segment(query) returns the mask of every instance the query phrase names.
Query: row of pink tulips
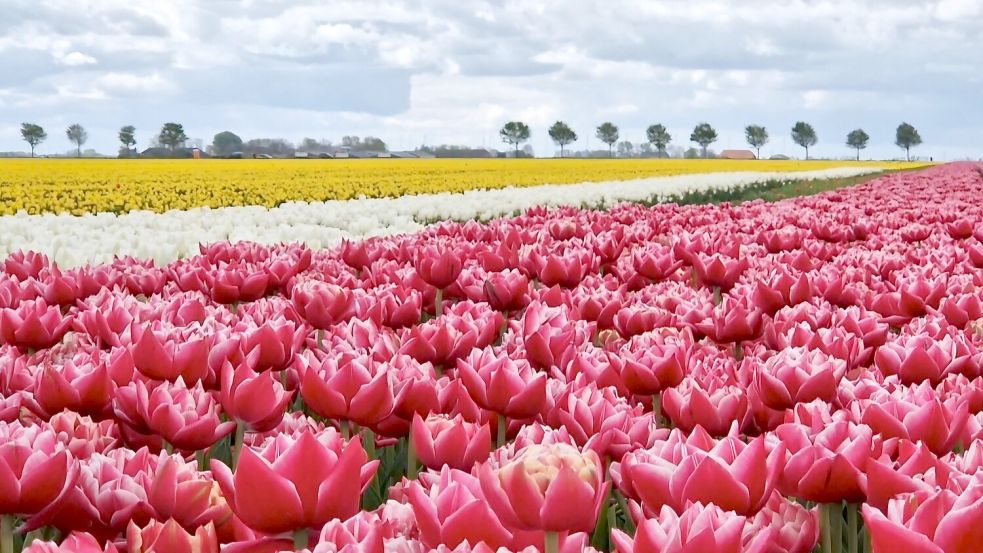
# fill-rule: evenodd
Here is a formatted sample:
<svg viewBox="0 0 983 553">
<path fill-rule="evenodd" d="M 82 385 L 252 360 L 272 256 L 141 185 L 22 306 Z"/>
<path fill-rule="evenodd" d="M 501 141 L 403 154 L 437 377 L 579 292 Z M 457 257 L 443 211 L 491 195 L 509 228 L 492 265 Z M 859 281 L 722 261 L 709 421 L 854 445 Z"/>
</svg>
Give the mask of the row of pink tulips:
<svg viewBox="0 0 983 553">
<path fill-rule="evenodd" d="M 0 552 L 508 551 L 730 552 L 893 551 L 902 545 L 920 552 L 977 552 L 983 515 L 983 179 L 978 166 L 959 164 L 883 177 L 864 186 L 771 204 L 680 206 L 620 205 L 606 211 L 538 209 L 489 223 L 440 223 L 419 234 L 347 243 L 334 250 L 313 252 L 301 246 L 220 243 L 202 246 L 200 255 L 162 267 L 134 259 L 64 271 L 31 251 L 7 257 L 0 279 Z"/>
</svg>

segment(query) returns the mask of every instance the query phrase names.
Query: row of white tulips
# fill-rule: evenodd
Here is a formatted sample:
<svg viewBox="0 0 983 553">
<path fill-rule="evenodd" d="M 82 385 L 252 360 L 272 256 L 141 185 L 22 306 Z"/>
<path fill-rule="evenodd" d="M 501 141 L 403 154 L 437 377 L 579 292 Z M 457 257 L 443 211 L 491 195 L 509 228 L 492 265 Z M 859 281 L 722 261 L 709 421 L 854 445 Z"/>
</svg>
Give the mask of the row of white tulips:
<svg viewBox="0 0 983 553">
<path fill-rule="evenodd" d="M 444 193 L 381 199 L 364 199 L 310 203 L 294 202 L 271 208 L 255 206 L 212 209 L 206 208 L 160 213 L 137 211 L 121 215 L 102 213 L 81 216 L 61 215 L 17 215 L 0 217 L 0 254 L 4 255 L 17 250 L 33 250 L 45 253 L 65 268 L 91 263 L 108 262 L 117 254 L 152 259 L 161 264 L 195 253 L 199 244 L 227 240 L 250 240 L 264 243 L 303 242 L 314 248 L 329 247 L 344 239 L 413 232 L 431 221 L 485 219 L 507 215 L 538 205 L 592 207 L 607 206 L 626 201 L 665 200 L 688 193 L 734 188 L 774 180 L 846 178 L 881 171 L 875 167 L 857 168 L 853 167 L 794 173 L 744 172 L 699 174 L 620 181 L 470 191 L 462 194 Z"/>
</svg>

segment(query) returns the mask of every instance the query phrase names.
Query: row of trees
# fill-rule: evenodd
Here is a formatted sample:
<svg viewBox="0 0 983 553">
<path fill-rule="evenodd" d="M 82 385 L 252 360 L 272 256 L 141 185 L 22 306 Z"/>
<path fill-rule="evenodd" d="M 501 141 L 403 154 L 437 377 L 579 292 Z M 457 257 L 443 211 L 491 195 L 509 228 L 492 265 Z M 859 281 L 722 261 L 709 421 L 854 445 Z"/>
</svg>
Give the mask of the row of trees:
<svg viewBox="0 0 983 553">
<path fill-rule="evenodd" d="M 167 147 L 173 151 L 184 144 L 188 139 L 181 124 L 175 123 L 165 123 L 158 134 L 157 139 L 160 144 Z M 21 123 L 21 133 L 23 140 L 31 147 L 31 156 L 34 158 L 36 147 L 47 139 L 47 132 L 39 125 L 32 123 Z M 68 139 L 76 145 L 76 155 L 81 157 L 81 147 L 88 141 L 88 133 L 82 125 L 76 123 L 69 126 L 65 131 Z M 120 128 L 118 132 L 118 139 L 121 145 L 121 151 L 131 152 L 136 144 L 135 134 L 136 130 L 133 125 L 127 125 Z"/>
<path fill-rule="evenodd" d="M 520 121 L 510 121 L 503 126 L 499 133 L 503 141 L 514 146 L 517 157 L 521 144 L 529 140 L 531 133 L 530 126 Z M 168 122 L 163 125 L 157 136 L 158 143 L 174 151 L 189 139 L 180 123 Z M 240 137 L 228 130 L 215 135 L 212 146 L 213 154 L 226 155 L 243 150 L 244 143 Z M 805 149 L 805 158 L 809 159 L 809 149 L 818 142 L 817 133 L 809 123 L 798 121 L 791 129 L 792 141 Z M 565 122 L 557 121 L 547 130 L 551 140 L 560 147 L 560 157 L 564 156 L 565 147 L 578 139 L 577 133 Z M 896 129 L 895 144 L 906 150 L 906 158 L 910 160 L 910 149 L 921 144 L 922 140 L 917 130 L 910 124 L 903 122 Z M 709 124 L 704 122 L 695 126 L 689 140 L 701 146 L 703 157 L 706 157 L 708 147 L 718 139 L 717 131 Z M 386 151 L 386 144 L 380 139 L 368 136 L 363 140 L 356 136 L 345 136 L 341 144 L 355 151 Z M 646 137 L 661 156 L 673 139 L 663 124 L 653 124 L 646 129 Z M 23 123 L 21 129 L 22 138 L 30 145 L 32 158 L 37 146 L 47 138 L 47 133 L 39 124 Z M 765 126 L 749 125 L 745 129 L 745 137 L 748 144 L 756 150 L 756 156 L 760 158 L 760 148 L 768 143 L 769 135 Z M 613 148 L 620 138 L 619 128 L 611 122 L 604 122 L 595 129 L 595 136 L 609 147 L 609 155 L 613 157 Z M 847 134 L 846 145 L 857 150 L 857 160 L 871 138 L 863 129 L 856 129 Z M 81 156 L 81 148 L 88 138 L 87 131 L 78 123 L 69 126 L 65 131 L 67 138 L 75 144 L 77 156 Z M 129 154 L 136 145 L 135 126 L 127 125 L 117 131 L 122 150 Z M 315 145 L 320 144 L 312 139 L 305 139 Z"/>
<path fill-rule="evenodd" d="M 283 139 L 254 139 L 246 141 L 231 131 L 222 131 L 214 136 L 210 150 L 215 155 L 224 156 L 239 152 L 266 153 L 279 156 L 293 155 L 294 145 Z M 189 139 L 180 123 L 169 122 L 164 124 L 156 137 L 156 144 L 166 148 L 173 152 L 182 147 Z M 387 152 L 387 144 L 382 140 L 375 137 L 343 136 L 340 146 L 352 152 Z M 33 158 L 37 146 L 46 140 L 47 132 L 39 125 L 32 123 L 22 123 L 21 132 L 23 140 L 29 144 Z M 118 135 L 121 156 L 128 156 L 133 154 L 136 143 L 136 129 L 132 124 L 119 128 Z M 88 138 L 88 133 L 81 124 L 72 124 L 66 130 L 66 135 L 76 146 L 76 155 L 81 157 L 81 148 Z M 326 152 L 336 148 L 331 142 L 321 141 L 306 137 L 299 146 L 302 150 L 310 152 Z"/>
<path fill-rule="evenodd" d="M 518 156 L 519 145 L 529 140 L 531 133 L 529 126 L 520 121 L 510 121 L 503 126 L 499 133 L 503 141 L 514 146 Z M 818 143 L 818 136 L 814 128 L 808 123 L 799 120 L 791 129 L 791 139 L 798 145 L 804 148 L 806 159 L 809 159 L 809 148 Z M 564 121 L 557 121 L 547 130 L 551 140 L 560 147 L 560 156 L 563 157 L 566 146 L 578 140 L 578 134 Z M 917 130 L 910 124 L 903 122 L 896 129 L 895 144 L 906 151 L 906 158 L 910 161 L 910 149 L 921 144 L 922 140 Z M 709 124 L 704 122 L 697 124 L 690 136 L 690 141 L 701 146 L 703 157 L 706 157 L 708 147 L 718 139 L 717 131 Z M 665 155 L 666 147 L 672 142 L 672 137 L 663 124 L 653 124 L 646 129 L 646 138 L 661 155 Z M 760 158 L 760 149 L 770 141 L 767 129 L 760 125 L 748 125 L 745 129 L 746 142 L 756 151 L 756 156 Z M 595 129 L 595 137 L 608 145 L 609 155 L 613 156 L 613 148 L 620 138 L 619 128 L 611 122 L 604 122 Z M 859 161 L 860 151 L 868 146 L 870 136 L 862 129 L 856 129 L 847 134 L 846 142 L 848 146 L 857 150 L 857 158 Z"/>
</svg>

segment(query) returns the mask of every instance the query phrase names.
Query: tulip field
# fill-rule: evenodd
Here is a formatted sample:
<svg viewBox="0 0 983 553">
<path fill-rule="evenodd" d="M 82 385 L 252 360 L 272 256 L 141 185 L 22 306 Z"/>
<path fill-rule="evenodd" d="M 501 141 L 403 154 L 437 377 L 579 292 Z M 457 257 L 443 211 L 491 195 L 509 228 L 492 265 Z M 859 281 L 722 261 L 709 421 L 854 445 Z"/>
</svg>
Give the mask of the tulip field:
<svg viewBox="0 0 983 553">
<path fill-rule="evenodd" d="M 233 160 L 6 159 L 0 161 L 0 216 L 17 213 L 68 213 L 79 215 L 101 212 L 125 213 L 136 210 L 157 212 L 202 207 L 258 206 L 273 207 L 296 201 L 317 202 L 439 193 L 458 193 L 478 189 L 521 188 L 546 184 L 570 184 L 724 172 L 791 172 L 841 168 L 905 169 L 926 165 L 920 162 L 687 159 L 477 159 Z"/>
<path fill-rule="evenodd" d="M 460 218 L 435 210 L 439 222 L 424 225 L 428 207 L 413 203 L 415 225 L 387 234 L 352 228 L 334 242 L 241 240 L 226 231 L 201 239 L 194 252 L 130 256 L 123 237 L 98 243 L 71 239 L 69 219 L 43 214 L 3 220 L 4 229 L 39 229 L 49 250 L 77 262 L 66 264 L 30 247 L 11 251 L 0 267 L 0 553 L 500 552 L 737 553 L 970 553 L 983 551 L 983 165 L 961 163 L 885 175 L 856 186 L 778 202 L 645 205 L 617 186 L 589 201 L 515 203 L 494 213 L 472 199 Z M 278 229 L 333 224 L 320 203 L 275 210 Z M 178 234 L 148 212 L 124 228 L 169 242 Z M 718 186 L 702 177 L 678 177 L 694 190 Z M 78 225 L 125 215 L 78 216 Z M 312 218 L 302 225 L 290 213 Z"/>
</svg>

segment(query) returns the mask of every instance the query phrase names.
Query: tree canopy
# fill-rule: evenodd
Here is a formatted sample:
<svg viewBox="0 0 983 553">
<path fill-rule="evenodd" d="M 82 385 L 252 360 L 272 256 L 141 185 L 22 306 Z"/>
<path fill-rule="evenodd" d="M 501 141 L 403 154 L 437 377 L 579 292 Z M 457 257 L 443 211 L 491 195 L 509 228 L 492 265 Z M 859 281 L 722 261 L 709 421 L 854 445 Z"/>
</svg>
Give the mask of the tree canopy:
<svg viewBox="0 0 983 553">
<path fill-rule="evenodd" d="M 620 136 L 619 128 L 611 122 L 604 122 L 596 128 L 595 137 L 608 145 L 609 149 L 609 157 L 613 157 L 613 146 L 618 140 Z"/>
<path fill-rule="evenodd" d="M 896 131 L 896 145 L 906 150 L 906 159 L 910 162 L 910 149 L 921 144 L 922 140 L 917 130 L 911 125 L 903 121 L 898 127 Z"/>
<path fill-rule="evenodd" d="M 870 137 L 863 129 L 859 128 L 848 133 L 846 140 L 846 144 L 850 147 L 855 149 L 857 153 L 857 160 L 860 160 L 860 151 L 867 147 Z"/>
<path fill-rule="evenodd" d="M 768 142 L 769 138 L 768 132 L 764 126 L 756 125 L 748 125 L 745 130 L 746 142 L 756 150 L 756 157 L 760 159 L 760 148 Z"/>
<path fill-rule="evenodd" d="M 802 121 L 797 121 L 791 130 L 791 135 L 794 142 L 805 149 L 806 159 L 809 160 L 809 147 L 814 146 L 818 141 L 817 134 L 811 125 Z"/>
<path fill-rule="evenodd" d="M 664 153 L 667 147 L 671 143 L 672 137 L 663 124 L 654 124 L 647 127 L 646 134 L 648 142 L 655 146 L 658 152 Z"/>
<path fill-rule="evenodd" d="M 35 153 L 35 149 L 37 145 L 44 141 L 47 137 L 45 130 L 39 125 L 25 122 L 26 123 L 22 123 L 21 130 L 22 139 L 30 145 L 31 151 L 31 156 L 34 157 Z"/>
<path fill-rule="evenodd" d="M 529 139 L 531 134 L 530 129 L 526 124 L 520 121 L 510 121 L 505 124 L 499 132 L 499 134 L 503 142 L 514 145 L 516 154 L 518 157 L 519 145 Z"/>
<path fill-rule="evenodd" d="M 700 145 L 702 150 L 702 155 L 705 159 L 707 155 L 707 150 L 708 146 L 717 140 L 718 136 L 714 128 L 709 123 L 704 122 L 697 124 L 690 136 L 690 141 L 694 142 Z"/>
<path fill-rule="evenodd" d="M 575 131 L 562 121 L 557 121 L 549 128 L 548 133 L 553 142 L 559 146 L 560 146 L 560 157 L 564 157 L 564 150 L 565 146 L 576 141 L 578 137 Z"/>
<path fill-rule="evenodd" d="M 168 122 L 163 125 L 158 137 L 160 144 L 165 146 L 174 151 L 179 147 L 183 145 L 188 139 L 181 124 L 172 122 Z"/>
</svg>

